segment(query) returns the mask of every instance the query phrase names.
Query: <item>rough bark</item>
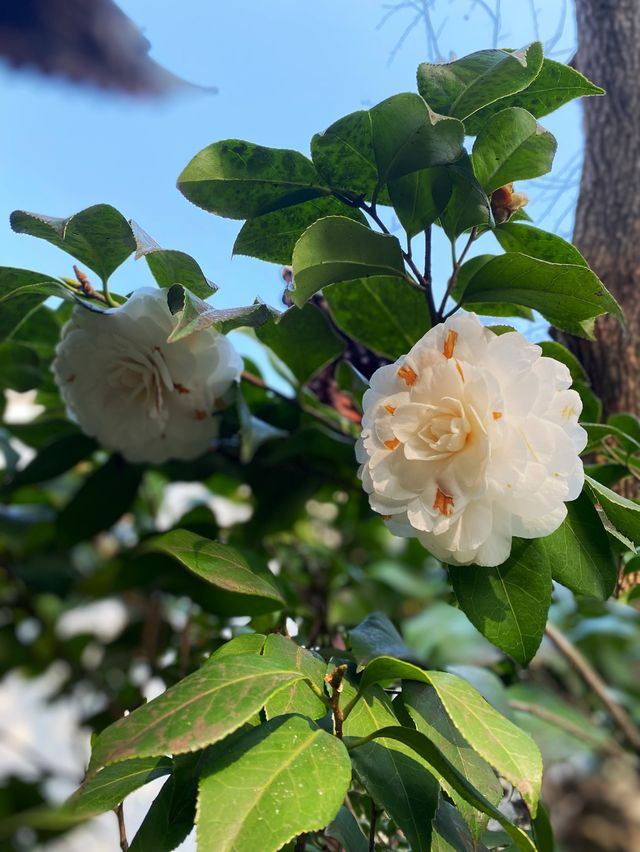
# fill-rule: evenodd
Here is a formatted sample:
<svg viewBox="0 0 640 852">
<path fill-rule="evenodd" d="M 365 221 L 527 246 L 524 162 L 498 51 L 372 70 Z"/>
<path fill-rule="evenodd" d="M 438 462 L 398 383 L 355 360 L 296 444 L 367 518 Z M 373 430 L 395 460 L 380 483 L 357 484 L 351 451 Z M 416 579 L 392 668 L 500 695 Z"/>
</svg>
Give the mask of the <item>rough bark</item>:
<svg viewBox="0 0 640 852">
<path fill-rule="evenodd" d="M 602 400 L 605 415 L 625 410 L 640 416 L 640 85 L 640 0 L 576 0 L 578 48 L 575 64 L 580 71 L 607 91 L 607 96 L 584 100 L 585 156 L 574 234 L 575 244 L 621 305 L 626 317 L 625 329 L 609 317 L 597 321 L 595 343 L 558 335 L 581 360 L 590 376 L 594 390 Z"/>
</svg>

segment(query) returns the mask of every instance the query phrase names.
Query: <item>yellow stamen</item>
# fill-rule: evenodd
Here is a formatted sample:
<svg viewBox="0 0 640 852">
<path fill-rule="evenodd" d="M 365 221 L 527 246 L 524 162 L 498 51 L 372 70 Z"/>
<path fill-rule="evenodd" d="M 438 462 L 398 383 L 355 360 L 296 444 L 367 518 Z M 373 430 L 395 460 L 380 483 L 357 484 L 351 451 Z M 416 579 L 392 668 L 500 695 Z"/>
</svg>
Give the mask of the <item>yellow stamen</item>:
<svg viewBox="0 0 640 852">
<path fill-rule="evenodd" d="M 456 368 L 463 382 L 465 382 L 465 378 L 461 365 L 456 359 L 455 364 Z"/>
<path fill-rule="evenodd" d="M 399 439 L 395 438 L 391 439 L 384 442 L 384 446 L 389 450 L 393 450 L 398 447 L 400 443 Z"/>
<path fill-rule="evenodd" d="M 435 509 L 445 516 L 451 516 L 454 506 L 454 501 L 453 497 L 449 496 L 438 487 L 433 507 Z"/>
<path fill-rule="evenodd" d="M 395 407 L 389 404 L 385 405 L 384 404 L 384 408 L 388 413 L 392 415 L 395 413 L 396 409 Z"/>
<path fill-rule="evenodd" d="M 443 355 L 448 359 L 452 358 L 454 353 L 455 348 L 458 336 L 457 332 L 453 330 L 449 330 L 444 344 L 443 351 Z"/>
<path fill-rule="evenodd" d="M 398 376 L 403 379 L 408 386 L 413 386 L 416 382 L 418 377 L 416 373 L 412 368 L 408 367 L 401 367 L 397 372 Z"/>
<path fill-rule="evenodd" d="M 503 414 L 502 412 L 497 411 L 493 411 L 492 414 L 494 420 L 498 420 L 498 419 L 502 418 Z"/>
</svg>

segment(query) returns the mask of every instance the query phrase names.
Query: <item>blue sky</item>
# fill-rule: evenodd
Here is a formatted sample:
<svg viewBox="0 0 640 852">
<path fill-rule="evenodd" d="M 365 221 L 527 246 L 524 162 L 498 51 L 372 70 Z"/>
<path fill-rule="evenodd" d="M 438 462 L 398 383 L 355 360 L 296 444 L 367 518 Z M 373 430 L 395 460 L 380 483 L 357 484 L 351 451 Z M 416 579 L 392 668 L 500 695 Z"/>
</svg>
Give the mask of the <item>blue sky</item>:
<svg viewBox="0 0 640 852">
<path fill-rule="evenodd" d="M 387 58 L 415 12 L 407 5 L 377 29 L 389 5 L 377 0 L 325 0 L 315 3 L 296 0 L 250 1 L 240 4 L 193 0 L 162 4 L 154 0 L 121 0 L 120 6 L 144 30 L 151 43 L 153 57 L 184 79 L 220 89 L 217 95 L 194 93 L 163 101 L 138 101 L 0 67 L 3 113 L 8 118 L 0 143 L 3 190 L 0 200 L 0 263 L 61 275 L 71 274 L 71 260 L 51 245 L 9 231 L 8 215 L 15 208 L 64 217 L 94 203 L 108 202 L 139 223 L 163 247 L 180 249 L 193 255 L 221 289 L 215 301 L 221 307 L 250 303 L 256 295 L 278 306 L 281 284 L 278 267 L 244 257 L 231 258 L 231 247 L 241 223 L 212 216 L 189 204 L 174 187 L 179 172 L 198 150 L 217 139 L 233 137 L 308 152 L 309 138 L 340 116 L 398 92 L 414 90 L 416 65 L 429 57 L 423 22 L 410 32 L 390 66 Z M 572 13 L 563 17 L 561 0 L 503 0 L 499 46 L 519 47 L 539 36 L 546 41 L 563 31 L 551 55 L 566 60 L 571 55 L 575 34 Z M 493 45 L 494 23 L 474 0 L 435 0 L 432 22 L 443 59 Z M 554 173 L 560 173 L 580 148 L 579 107 L 570 105 L 542 122 L 558 136 L 559 152 Z M 150 281 L 145 262 L 129 260 L 113 278 L 112 288 L 125 292 Z M 443 281 L 448 271 L 448 247 L 438 240 L 434 260 L 436 280 Z M 548 202 L 532 197 L 531 212 L 541 212 Z M 543 223 L 552 229 L 561 201 Z M 537 29 L 530 10 L 538 8 Z"/>
</svg>

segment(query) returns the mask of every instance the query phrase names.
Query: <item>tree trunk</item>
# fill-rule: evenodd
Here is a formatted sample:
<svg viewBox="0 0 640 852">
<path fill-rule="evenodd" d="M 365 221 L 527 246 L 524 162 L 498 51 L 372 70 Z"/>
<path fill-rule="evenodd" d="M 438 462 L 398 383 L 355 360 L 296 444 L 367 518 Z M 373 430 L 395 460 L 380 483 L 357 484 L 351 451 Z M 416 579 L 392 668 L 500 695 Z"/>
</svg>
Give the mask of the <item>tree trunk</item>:
<svg viewBox="0 0 640 852">
<path fill-rule="evenodd" d="M 640 416 L 640 4 L 639 0 L 576 0 L 578 47 L 575 66 L 590 79 L 607 90 L 606 96 L 588 98 L 584 100 L 585 156 L 574 233 L 574 243 L 620 304 L 626 316 L 626 328 L 608 316 L 597 321 L 595 343 L 557 334 L 559 338 L 578 356 L 589 374 L 595 393 L 602 399 L 605 415 L 625 410 Z"/>
</svg>

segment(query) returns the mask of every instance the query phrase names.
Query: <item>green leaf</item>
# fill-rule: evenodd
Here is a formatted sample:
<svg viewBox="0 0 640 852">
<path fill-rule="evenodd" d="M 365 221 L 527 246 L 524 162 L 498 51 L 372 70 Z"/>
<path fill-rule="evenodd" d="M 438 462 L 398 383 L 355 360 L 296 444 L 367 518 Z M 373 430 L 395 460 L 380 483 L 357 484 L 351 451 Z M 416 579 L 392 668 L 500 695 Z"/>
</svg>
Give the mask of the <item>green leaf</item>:
<svg viewBox="0 0 640 852">
<path fill-rule="evenodd" d="M 504 97 L 523 90 L 533 81 L 540 71 L 543 59 L 543 49 L 540 42 L 535 42 L 515 52 L 497 49 L 476 52 L 450 63 L 442 64 L 423 63 L 418 67 L 417 78 L 419 92 L 431 107 L 437 112 L 464 120 L 488 105 Z"/>
<path fill-rule="evenodd" d="M 378 743 L 369 743 L 351 752 L 354 767 L 360 780 L 379 807 L 384 809 L 404 832 L 414 852 L 429 852 L 431 839 L 431 823 L 437 807 L 439 787 L 426 762 L 409 747 L 392 740 L 382 740 Z M 398 725 L 398 721 L 389 698 L 380 687 L 374 685 L 364 691 L 345 721 L 343 731 L 347 742 L 370 735 L 382 727 Z M 343 684 L 342 707 L 355 699 L 356 690 L 346 678 Z"/>
<path fill-rule="evenodd" d="M 376 657 L 385 656 L 408 659 L 412 659 L 415 655 L 405 644 L 400 634 L 387 616 L 380 612 L 372 612 L 360 624 L 349 632 L 349 639 L 352 652 L 360 665 L 365 664 Z"/>
<path fill-rule="evenodd" d="M 324 828 L 338 813 L 351 780 L 351 761 L 342 742 L 300 716 L 277 717 L 250 731 L 234 743 L 231 748 L 220 751 L 201 780 L 198 806 L 197 841 L 199 852 L 221 852 L 226 849 L 238 852 L 255 852 L 258 839 L 260 852 L 275 852 L 296 835 Z"/>
<path fill-rule="evenodd" d="M 580 421 L 592 421 L 596 422 L 600 420 L 602 415 L 602 405 L 601 401 L 595 394 L 590 386 L 586 381 L 578 380 L 574 380 L 573 384 L 573 388 L 580 396 L 582 403 L 582 411 L 580 417 Z"/>
<path fill-rule="evenodd" d="M 432 225 L 439 217 L 450 199 L 453 189 L 451 174 L 445 167 L 436 167 L 420 170 L 388 182 L 388 189 L 391 202 L 401 224 L 410 238 Z"/>
<path fill-rule="evenodd" d="M 568 516 L 559 529 L 551 535 L 538 540 L 540 545 L 551 565 L 553 578 L 576 594 L 592 596 L 600 600 L 606 600 L 612 592 L 615 585 L 617 571 L 605 531 L 593 506 L 584 492 L 578 499 L 567 504 Z"/>
<path fill-rule="evenodd" d="M 159 758 L 134 758 L 104 768 L 86 780 L 80 787 L 62 806 L 62 810 L 76 816 L 88 817 L 111 810 L 124 800 L 130 793 L 149 782 L 170 773 L 172 769 L 172 761 L 165 757 Z"/>
<path fill-rule="evenodd" d="M 248 633 L 246 634 L 241 634 L 224 643 L 211 654 L 210 660 L 222 658 L 226 656 L 235 656 L 239 654 L 261 654 L 266 640 L 266 635 L 255 633 Z"/>
<path fill-rule="evenodd" d="M 15 211 L 11 214 L 10 223 L 14 231 L 27 234 L 46 240 L 69 254 L 91 269 L 104 281 L 124 262 L 135 249 L 136 245 L 132 230 L 128 222 L 116 209 L 109 205 L 100 204 L 85 209 L 67 219 L 44 216 L 23 211 Z"/>
<path fill-rule="evenodd" d="M 341 806 L 336 818 L 328 825 L 324 833 L 328 837 L 335 839 L 339 842 L 346 852 L 370 852 L 368 840 L 363 833 L 356 819 L 346 806 Z"/>
<path fill-rule="evenodd" d="M 476 139 L 473 148 L 472 157 L 475 175 L 485 191 L 489 193 L 513 181 L 534 178 L 545 174 L 551 170 L 557 144 L 553 135 L 537 124 L 536 119 L 525 110 L 518 108 L 508 108 L 494 115 L 483 127 Z"/>
<path fill-rule="evenodd" d="M 333 319 L 341 330 L 371 350 L 391 360 L 395 360 L 410 350 L 415 343 L 430 329 L 429 313 L 425 294 L 403 278 L 386 276 L 374 276 L 337 283 L 325 288 L 323 294 L 331 310 Z"/>
<path fill-rule="evenodd" d="M 245 653 L 211 660 L 198 671 L 184 679 L 161 695 L 106 728 L 95 741 L 90 764 L 90 770 L 135 756 L 139 757 L 190 752 L 217 742 L 231 734 L 252 718 L 278 690 L 303 678 L 302 674 L 279 662 L 257 655 Z"/>
<path fill-rule="evenodd" d="M 231 139 L 217 142 L 201 150 L 188 164 L 178 178 L 178 188 L 188 200 L 207 211 L 233 219 L 246 219 L 304 202 L 316 197 L 329 194 L 314 166 L 306 157 L 294 150 L 269 148 L 240 140 Z"/>
<path fill-rule="evenodd" d="M 625 537 L 631 550 L 635 551 L 640 545 L 640 504 L 614 492 L 593 478 L 585 476 L 587 486 L 602 509 L 606 517 L 618 533 Z"/>
<path fill-rule="evenodd" d="M 46 287 L 42 286 L 51 282 L 51 276 L 30 270 L 8 267 L 0 267 L 0 341 L 5 339 L 24 322 L 41 304 L 49 294 Z"/>
<path fill-rule="evenodd" d="M 26 345 L 11 341 L 0 343 L 0 388 L 10 388 L 19 392 L 23 392 L 38 387 L 43 380 L 43 376 L 38 355 L 34 349 Z"/>
<path fill-rule="evenodd" d="M 542 350 L 543 356 L 552 358 L 564 364 L 569 370 L 573 380 L 586 380 L 587 376 L 586 371 L 574 354 L 561 344 L 555 341 L 542 341 L 537 344 Z"/>
<path fill-rule="evenodd" d="M 424 734 L 418 731 L 403 727 L 393 727 L 389 726 L 377 731 L 367 737 L 367 741 L 380 738 L 394 739 L 408 746 L 421 756 L 470 804 L 476 808 L 483 811 L 498 821 L 513 840 L 515 847 L 523 852 L 537 852 L 536 847 L 525 832 L 514 825 L 477 790 L 473 786 Z M 358 750 L 365 744 L 350 742 L 349 746 L 354 761 Z"/>
<path fill-rule="evenodd" d="M 466 681 L 449 673 L 423 670 L 409 663 L 387 657 L 381 657 L 369 662 L 361 677 L 359 692 L 363 694 L 372 684 L 392 679 L 413 680 L 433 686 L 453 724 L 470 745 L 501 775 L 511 782 L 520 792 L 534 815 L 539 796 L 542 777 L 542 762 L 539 751 L 531 738 L 498 712 Z M 434 768 L 450 783 L 449 778 L 433 763 Z M 354 712 L 359 705 L 359 701 L 354 707 Z"/>
<path fill-rule="evenodd" d="M 489 198 L 474 175 L 471 159 L 467 153 L 454 165 L 446 167 L 452 182 L 452 193 L 450 199 L 440 217 L 440 223 L 447 236 L 452 240 L 473 227 L 483 225 L 493 227 L 494 221 Z"/>
<path fill-rule="evenodd" d="M 621 320 L 622 316 L 620 307 L 591 270 L 581 266 L 551 263 L 511 252 L 496 257 L 483 265 L 469 281 L 462 296 L 462 304 L 508 301 L 538 310 L 547 320 L 560 329 L 588 338 L 592 337 L 593 319 L 608 311 Z"/>
<path fill-rule="evenodd" d="M 581 97 L 604 94 L 604 90 L 590 82 L 579 72 L 572 67 L 544 57 L 540 71 L 528 86 L 517 93 L 503 97 L 475 113 L 465 124 L 467 132 L 473 135 L 477 134 L 484 124 L 491 116 L 507 107 L 522 107 L 538 118 L 548 114 L 571 100 Z"/>
<path fill-rule="evenodd" d="M 157 285 L 163 288 L 169 288 L 176 284 L 181 285 L 199 297 L 205 299 L 217 291 L 218 287 L 205 276 L 201 268 L 194 258 L 182 251 L 162 249 L 135 221 L 130 222 L 136 243 L 136 260 L 144 256 Z"/>
<path fill-rule="evenodd" d="M 257 338 L 267 346 L 288 366 L 301 384 L 305 383 L 308 379 L 344 352 L 345 343 L 331 327 L 326 317 L 320 309 L 312 304 L 306 304 L 302 308 L 292 307 L 280 315 L 272 314 L 270 321 L 256 330 Z"/>
<path fill-rule="evenodd" d="M 93 454 L 98 447 L 94 439 L 74 431 L 74 432 L 53 440 L 45 445 L 26 467 L 17 473 L 12 482 L 13 487 L 45 482 L 62 474 Z"/>
<path fill-rule="evenodd" d="M 589 440 L 587 449 L 597 446 L 608 436 L 614 436 L 620 444 L 620 446 L 628 451 L 635 452 L 640 451 L 640 442 L 637 442 L 635 438 L 610 423 L 605 424 L 584 422 L 583 427 L 587 432 Z"/>
<path fill-rule="evenodd" d="M 345 217 L 331 216 L 317 221 L 307 229 L 296 244 L 293 254 L 293 268 L 295 288 L 292 293 L 293 302 L 300 307 L 316 292 L 326 286 L 342 281 L 348 281 L 373 276 L 388 276 L 403 277 L 405 273 L 401 247 L 396 237 L 375 232 Z"/>
<path fill-rule="evenodd" d="M 510 221 L 495 227 L 493 233 L 503 250 L 507 252 L 520 252 L 528 256 L 551 262 L 577 265 L 587 267 L 586 261 L 577 249 L 570 243 L 555 234 L 540 229 L 529 225 Z"/>
<path fill-rule="evenodd" d="M 428 737 L 460 772 L 496 807 L 502 799 L 502 788 L 492 768 L 468 743 L 454 725 L 436 691 L 432 685 L 409 682 L 403 683 L 402 700 L 414 726 Z M 463 798 L 443 780 L 441 782 L 456 804 L 475 838 L 481 837 L 487 826 L 488 818 L 484 813 L 469 806 Z"/>
<path fill-rule="evenodd" d="M 609 416 L 607 422 L 618 429 L 624 434 L 629 436 L 629 439 L 625 438 L 621 438 L 621 444 L 627 452 L 636 452 L 640 444 L 640 422 L 633 414 L 621 412 Z"/>
<path fill-rule="evenodd" d="M 259 448 L 264 444 L 270 441 L 288 437 L 289 433 L 270 424 L 253 415 L 242 393 L 238 393 L 236 398 L 240 427 L 240 460 L 243 465 L 251 462 Z"/>
<path fill-rule="evenodd" d="M 209 749 L 192 755 L 181 755 L 175 761 L 175 766 L 171 774 L 154 800 L 145 817 L 129 846 L 129 852 L 170 852 L 185 840 L 194 825 L 195 818 L 199 778 L 209 756 Z"/>
<path fill-rule="evenodd" d="M 414 93 L 402 93 L 389 98 L 369 110 L 362 110 L 340 119 L 323 132 L 313 137 L 311 144 L 312 158 L 319 171 L 332 187 L 351 196 L 387 202 L 386 196 L 379 193 L 388 181 L 418 170 L 454 162 L 461 156 L 464 128 L 460 122 L 437 115 L 431 111 L 420 96 Z"/>
<path fill-rule="evenodd" d="M 259 302 L 250 306 L 227 309 L 216 309 L 211 305 L 179 285 L 172 285 L 169 289 L 167 295 L 169 307 L 173 314 L 181 313 L 178 322 L 167 339 L 171 344 L 192 334 L 211 327 L 221 333 L 226 333 L 238 327 L 255 327 L 267 321 L 270 315 L 269 310 L 265 304 Z"/>
<path fill-rule="evenodd" d="M 487 847 L 475 840 L 458 810 L 441 796 L 433 825 L 433 838 L 431 852 L 488 852 Z"/>
<path fill-rule="evenodd" d="M 539 543 L 542 539 L 526 540 L 514 539 L 510 558 L 501 565 L 493 568 L 480 568 L 473 566 L 449 566 L 449 575 L 460 606 L 474 626 L 490 641 L 524 665 L 532 659 L 540 645 L 551 600 L 551 562 Z"/>
<path fill-rule="evenodd" d="M 232 547 L 214 542 L 186 530 L 175 529 L 146 543 L 144 549 L 162 552 L 173 558 L 194 573 L 223 592 L 238 597 L 235 606 L 239 612 L 269 612 L 282 608 L 284 600 L 278 590 L 268 569 L 261 567 L 259 573 L 254 570 L 242 553 Z"/>
<path fill-rule="evenodd" d="M 65 543 L 69 545 L 91 538 L 99 532 L 107 530 L 121 518 L 134 501 L 142 478 L 142 467 L 127 464 L 119 455 L 112 455 L 103 465 L 89 475 L 85 477 L 80 487 L 59 514 L 57 528 Z"/>
<path fill-rule="evenodd" d="M 309 226 L 319 219 L 333 215 L 338 215 L 353 219 L 363 225 L 367 225 L 366 219 L 360 211 L 345 204 L 332 196 L 317 198 L 250 219 L 243 225 L 234 244 L 233 254 L 245 255 L 280 264 L 287 265 L 291 263 L 295 243 Z"/>
<path fill-rule="evenodd" d="M 276 634 L 269 634 L 265 643 L 263 652 L 264 656 L 285 664 L 292 669 L 299 671 L 322 692 L 324 688 L 324 678 L 327 668 L 325 661 L 313 653 L 296 644 L 292 639 Z M 306 683 L 297 683 L 280 691 L 270 698 L 265 706 L 266 719 L 292 713 L 297 713 L 315 720 L 327 715 L 327 706 L 309 688 Z"/>
</svg>

